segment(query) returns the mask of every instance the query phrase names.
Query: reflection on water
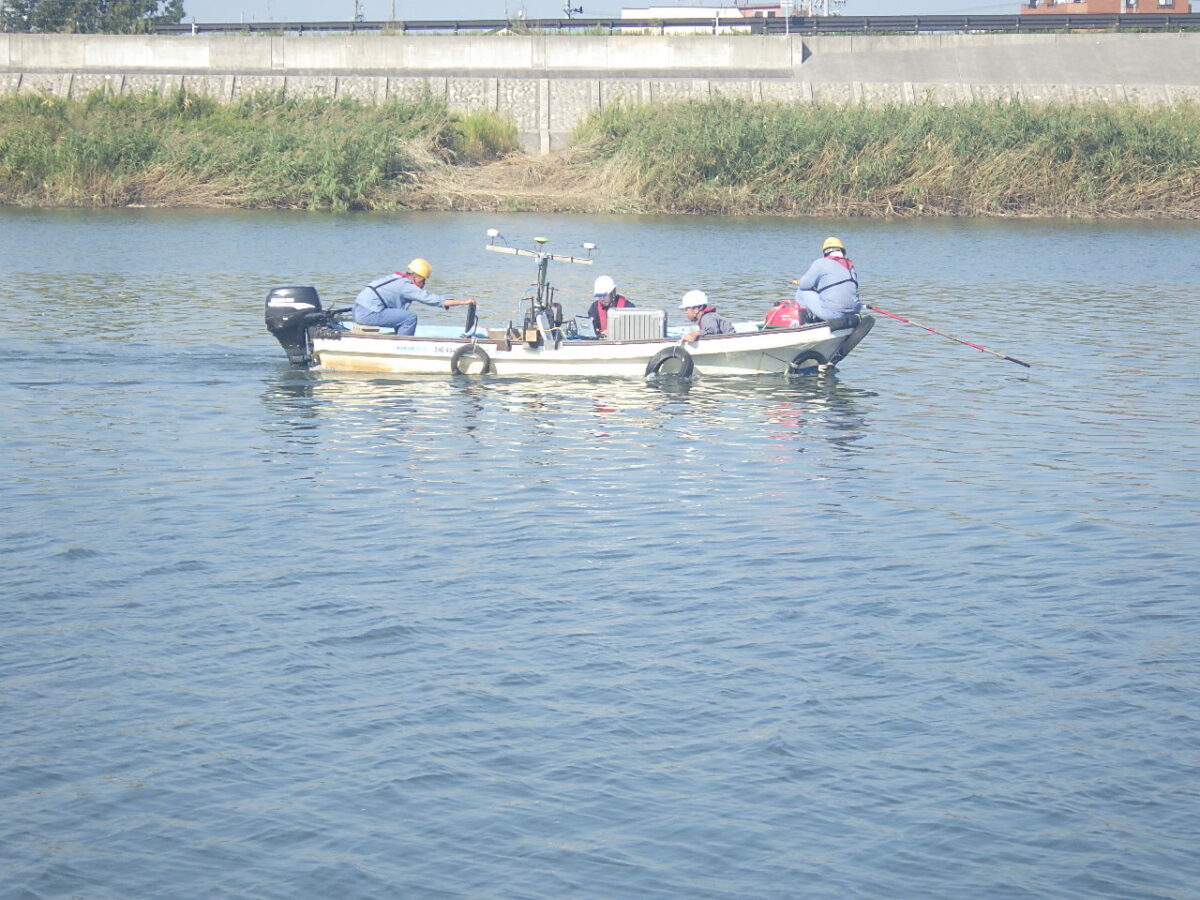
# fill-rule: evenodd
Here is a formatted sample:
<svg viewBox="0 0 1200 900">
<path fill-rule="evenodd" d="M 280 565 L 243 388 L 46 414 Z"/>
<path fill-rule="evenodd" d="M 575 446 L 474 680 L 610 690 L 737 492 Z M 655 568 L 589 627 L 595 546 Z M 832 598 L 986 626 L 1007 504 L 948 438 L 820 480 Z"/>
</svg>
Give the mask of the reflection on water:
<svg viewBox="0 0 1200 900">
<path fill-rule="evenodd" d="M 377 442 L 422 442 L 434 435 L 466 437 L 486 448 L 519 436 L 552 452 L 559 442 L 593 439 L 598 445 L 636 432 L 640 446 L 650 446 L 652 432 L 672 429 L 672 440 L 733 440 L 754 441 L 756 434 L 803 451 L 817 438 L 845 453 L 867 429 L 867 415 L 859 403 L 876 395 L 843 383 L 836 374 L 792 378 L 774 377 L 684 380 L 443 378 L 355 376 L 281 368 L 264 393 L 264 402 L 275 412 L 279 431 L 295 430 L 292 440 L 308 444 L 318 423 L 325 429 L 319 438 L 334 446 L 368 447 Z"/>
</svg>

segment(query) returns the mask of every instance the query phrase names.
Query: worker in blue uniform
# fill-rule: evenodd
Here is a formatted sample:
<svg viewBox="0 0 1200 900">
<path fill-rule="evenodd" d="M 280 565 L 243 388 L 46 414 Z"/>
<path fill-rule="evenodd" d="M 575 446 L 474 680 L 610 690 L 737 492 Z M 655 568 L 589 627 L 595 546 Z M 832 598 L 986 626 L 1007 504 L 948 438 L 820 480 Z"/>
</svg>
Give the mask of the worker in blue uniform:
<svg viewBox="0 0 1200 900">
<path fill-rule="evenodd" d="M 828 321 L 862 311 L 864 307 L 859 296 L 859 284 L 853 264 L 847 256 L 844 243 L 838 237 L 828 237 L 822 245 L 822 257 L 814 262 L 799 280 L 795 298 L 799 305 L 808 311 L 808 321 Z"/>
<path fill-rule="evenodd" d="M 414 302 L 445 309 L 476 304 L 476 299 L 452 299 L 424 290 L 432 267 L 424 258 L 417 258 L 410 262 L 405 272 L 396 272 L 373 280 L 358 293 L 353 305 L 353 320 L 363 325 L 395 328 L 395 334 L 412 336 L 415 332 L 419 316 L 409 308 Z"/>
</svg>

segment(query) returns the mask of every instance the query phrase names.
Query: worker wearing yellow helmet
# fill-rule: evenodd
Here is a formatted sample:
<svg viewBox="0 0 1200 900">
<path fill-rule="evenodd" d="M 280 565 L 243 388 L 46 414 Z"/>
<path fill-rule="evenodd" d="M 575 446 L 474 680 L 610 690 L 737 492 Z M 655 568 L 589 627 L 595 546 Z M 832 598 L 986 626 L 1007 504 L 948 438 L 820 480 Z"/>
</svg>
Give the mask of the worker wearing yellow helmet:
<svg viewBox="0 0 1200 900">
<path fill-rule="evenodd" d="M 796 302 L 807 311 L 806 321 L 828 321 L 862 311 L 864 307 L 859 296 L 859 284 L 853 264 L 847 255 L 844 243 L 838 237 L 829 237 L 822 243 L 822 257 L 814 262 L 797 283 Z"/>
<path fill-rule="evenodd" d="M 358 293 L 353 305 L 353 319 L 358 324 L 394 328 L 397 335 L 413 335 L 416 330 L 418 315 L 409 308 L 414 302 L 445 309 L 476 304 L 476 299 L 452 299 L 424 290 L 431 273 L 430 263 L 422 258 L 416 258 L 409 263 L 404 272 L 395 272 L 373 280 Z"/>
</svg>

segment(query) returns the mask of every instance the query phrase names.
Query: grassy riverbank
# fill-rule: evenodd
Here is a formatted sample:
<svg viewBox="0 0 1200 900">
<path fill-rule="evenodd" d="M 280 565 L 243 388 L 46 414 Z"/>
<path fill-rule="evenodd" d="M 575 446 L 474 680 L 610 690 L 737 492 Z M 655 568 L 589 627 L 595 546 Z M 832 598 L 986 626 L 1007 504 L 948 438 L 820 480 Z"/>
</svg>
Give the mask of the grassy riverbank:
<svg viewBox="0 0 1200 900">
<path fill-rule="evenodd" d="M 751 212 L 796 214 L 895 215 L 1200 216 L 1200 109 L 1193 106 L 1149 109 L 1130 106 L 1037 106 L 1021 103 L 980 103 L 950 107 L 918 106 L 901 107 L 754 105 L 719 102 L 684 104 L 663 109 L 612 107 L 588 122 L 579 140 L 606 172 L 605 180 L 648 206 L 667 211 Z"/>
<path fill-rule="evenodd" d="M 0 202 L 12 205 L 77 206 L 216 206 L 339 209 L 401 206 L 422 173 L 448 167 L 478 165 L 516 150 L 516 127 L 488 113 L 452 116 L 442 104 L 431 101 L 377 106 L 319 99 L 293 100 L 264 95 L 225 105 L 197 95 L 178 93 L 166 98 L 95 95 L 77 102 L 27 95 L 0 100 Z"/>
<path fill-rule="evenodd" d="M 371 106 L 350 102 L 259 97 L 224 106 L 202 97 L 180 94 L 160 99 L 95 96 L 79 102 L 28 96 L 0 99 L 0 203 L 25 205 L 166 205 L 366 209 L 424 208 L 604 212 L 692 212 L 728 214 L 997 216 L 1200 217 L 1200 108 L 1190 105 L 1167 107 L 1034 105 L 1025 103 L 978 103 L 953 107 L 750 104 L 722 101 L 608 108 L 582 125 L 570 149 L 543 159 L 517 153 L 515 127 L 490 113 L 455 116 L 437 101 Z"/>
</svg>

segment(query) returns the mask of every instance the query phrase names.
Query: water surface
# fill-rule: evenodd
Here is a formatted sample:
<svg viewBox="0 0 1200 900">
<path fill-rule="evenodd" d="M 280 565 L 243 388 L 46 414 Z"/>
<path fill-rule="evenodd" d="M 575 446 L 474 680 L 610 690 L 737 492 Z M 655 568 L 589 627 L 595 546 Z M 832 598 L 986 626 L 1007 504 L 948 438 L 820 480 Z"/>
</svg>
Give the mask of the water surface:
<svg viewBox="0 0 1200 900">
<path fill-rule="evenodd" d="M 0 240 L 4 300 L 0 530 L 0 895 L 18 897 L 947 897 L 1194 897 L 1199 882 L 1197 564 L 1200 233 L 1193 225 L 1055 222 L 899 222 L 422 215 L 376 216 L 142 211 L 4 211 Z M 274 284 L 315 284 L 332 304 L 417 254 L 434 262 L 434 289 L 481 297 L 485 324 L 505 325 L 534 272 L 526 261 L 482 251 L 487 226 L 522 244 L 541 234 L 563 253 L 596 241 L 597 266 L 555 269 L 568 312 L 583 312 L 594 276 L 607 272 L 636 303 L 672 307 L 686 288 L 703 287 L 732 318 L 760 318 L 833 232 L 846 240 L 875 305 L 1033 363 L 1026 369 L 886 319 L 831 378 L 698 380 L 692 384 L 331 375 L 294 370 L 262 325 L 262 298 Z"/>
</svg>

